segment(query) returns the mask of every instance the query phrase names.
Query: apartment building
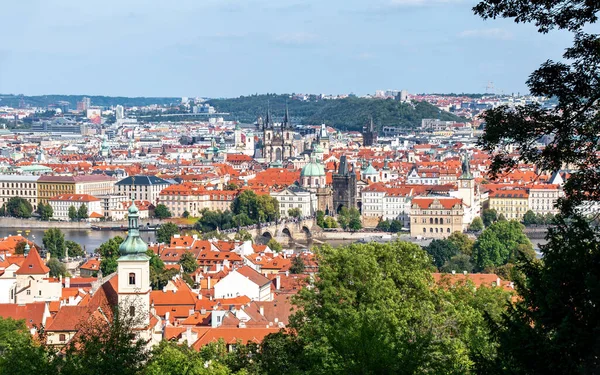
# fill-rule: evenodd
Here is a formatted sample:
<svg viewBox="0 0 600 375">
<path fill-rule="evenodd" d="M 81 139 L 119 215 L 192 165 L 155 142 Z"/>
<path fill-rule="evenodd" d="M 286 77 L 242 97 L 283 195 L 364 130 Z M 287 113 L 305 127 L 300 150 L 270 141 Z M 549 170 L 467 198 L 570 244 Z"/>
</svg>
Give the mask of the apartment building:
<svg viewBox="0 0 600 375">
<path fill-rule="evenodd" d="M 100 195 L 112 194 L 116 180 L 110 176 L 104 175 L 59 176 L 44 175 L 39 177 L 37 181 L 38 193 L 38 201 L 45 204 L 48 203 L 49 199 L 59 195 L 77 194 Z"/>
<path fill-rule="evenodd" d="M 1 175 L 0 176 L 0 206 L 6 204 L 11 197 L 20 197 L 26 199 L 32 206 L 35 211 L 37 209 L 38 201 L 38 188 L 37 183 L 39 176 L 2 175 Z"/>
</svg>

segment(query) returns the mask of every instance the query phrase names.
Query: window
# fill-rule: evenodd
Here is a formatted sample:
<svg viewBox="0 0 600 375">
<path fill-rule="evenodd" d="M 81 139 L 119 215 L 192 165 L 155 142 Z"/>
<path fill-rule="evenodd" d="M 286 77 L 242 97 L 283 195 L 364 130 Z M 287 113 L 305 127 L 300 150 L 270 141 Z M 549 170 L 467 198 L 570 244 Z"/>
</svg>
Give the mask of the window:
<svg viewBox="0 0 600 375">
<path fill-rule="evenodd" d="M 135 273 L 131 272 L 133 273 L 129 273 L 129 285 L 135 285 L 136 283 Z"/>
<path fill-rule="evenodd" d="M 129 308 L 129 312 L 131 317 L 135 316 L 135 306 L 131 305 Z"/>
<path fill-rule="evenodd" d="M 60 334 L 59 337 L 59 341 L 64 342 L 66 339 L 66 335 L 64 334 Z"/>
<path fill-rule="evenodd" d="M 31 290 L 27 290 L 27 294 L 26 292 L 27 295 L 31 295 Z"/>
</svg>

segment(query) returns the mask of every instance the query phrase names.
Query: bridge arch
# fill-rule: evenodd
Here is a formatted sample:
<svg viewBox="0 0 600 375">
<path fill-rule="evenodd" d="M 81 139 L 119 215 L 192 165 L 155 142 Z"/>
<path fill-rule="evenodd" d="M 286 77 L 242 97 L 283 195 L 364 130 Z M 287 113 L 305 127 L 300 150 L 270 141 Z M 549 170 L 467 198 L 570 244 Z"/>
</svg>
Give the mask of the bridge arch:
<svg viewBox="0 0 600 375">
<path fill-rule="evenodd" d="M 307 240 L 311 239 L 312 235 L 312 233 L 310 229 L 309 229 L 307 225 L 303 225 L 302 227 L 302 231 L 305 235 Z"/>
<path fill-rule="evenodd" d="M 274 237 L 272 233 L 269 231 L 267 230 L 261 233 L 260 231 L 256 239 L 256 242 L 259 243 L 265 244 Z"/>
<path fill-rule="evenodd" d="M 293 238 L 292 233 L 288 227 L 284 227 L 282 231 L 283 234 L 288 237 L 290 241 L 293 241 Z"/>
</svg>

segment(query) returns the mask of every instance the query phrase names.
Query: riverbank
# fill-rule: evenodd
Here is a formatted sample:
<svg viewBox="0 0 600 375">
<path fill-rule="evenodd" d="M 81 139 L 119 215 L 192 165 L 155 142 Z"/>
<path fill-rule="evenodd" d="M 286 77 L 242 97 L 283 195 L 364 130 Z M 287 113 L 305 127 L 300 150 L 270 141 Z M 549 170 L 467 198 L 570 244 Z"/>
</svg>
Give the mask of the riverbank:
<svg viewBox="0 0 600 375">
<path fill-rule="evenodd" d="M 128 224 L 127 220 L 117 221 L 108 221 L 89 223 L 90 222 L 64 221 L 43 221 L 35 219 L 23 219 L 8 217 L 0 217 L 0 228 L 13 228 L 22 230 L 33 229 L 48 229 L 52 228 L 67 229 L 78 229 L 85 230 L 93 228 L 91 227 L 109 228 L 116 230 L 123 228 L 126 230 Z M 140 221 L 141 226 L 155 226 L 160 225 L 171 220 L 145 219 Z"/>
</svg>

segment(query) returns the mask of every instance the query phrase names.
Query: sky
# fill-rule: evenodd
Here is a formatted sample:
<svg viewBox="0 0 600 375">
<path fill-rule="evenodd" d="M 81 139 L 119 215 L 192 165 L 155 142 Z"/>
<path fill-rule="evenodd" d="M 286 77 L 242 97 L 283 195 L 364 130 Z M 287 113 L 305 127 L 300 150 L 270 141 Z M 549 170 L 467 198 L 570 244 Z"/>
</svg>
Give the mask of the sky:
<svg viewBox="0 0 600 375">
<path fill-rule="evenodd" d="M 233 97 L 258 93 L 368 94 L 380 89 L 405 89 L 412 93 L 486 92 L 487 82 L 492 82 L 497 93 L 527 92 L 526 81 L 529 74 L 546 59 L 558 59 L 572 40 L 569 34 L 557 31 L 542 36 L 532 25 L 516 24 L 509 20 L 482 20 L 470 10 L 477 1 L 461 0 L 86 0 L 2 0 L 0 55 L 0 93 L 33 95 L 52 94 L 78 94 L 118 96 Z"/>
</svg>

